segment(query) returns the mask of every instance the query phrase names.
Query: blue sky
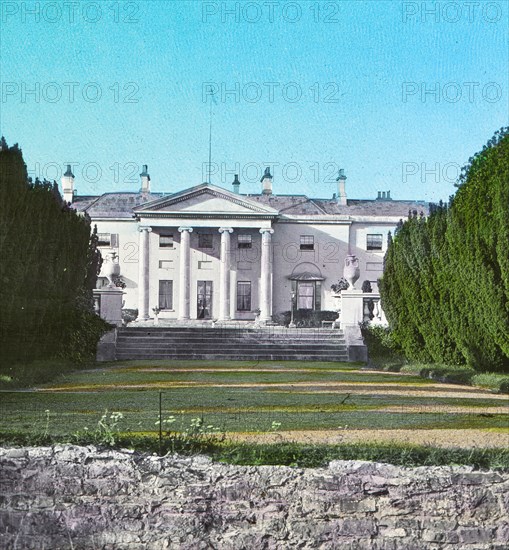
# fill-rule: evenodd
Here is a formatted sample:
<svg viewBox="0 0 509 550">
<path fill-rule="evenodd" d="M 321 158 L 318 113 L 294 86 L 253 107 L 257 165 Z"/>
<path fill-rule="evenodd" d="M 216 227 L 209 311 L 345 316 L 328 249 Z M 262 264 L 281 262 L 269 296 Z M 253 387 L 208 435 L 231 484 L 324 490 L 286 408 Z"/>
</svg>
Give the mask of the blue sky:
<svg viewBox="0 0 509 550">
<path fill-rule="evenodd" d="M 1 77 L 0 130 L 10 143 L 20 142 L 30 174 L 58 180 L 65 163 L 72 162 L 79 194 L 138 189 L 141 164 L 149 164 L 153 191 L 174 192 L 206 180 L 210 97 L 202 97 L 208 82 L 217 93 L 213 111 L 213 183 L 229 188 L 235 172 L 240 172 L 241 192 L 258 192 L 260 175 L 266 165 L 273 165 L 275 193 L 301 193 L 317 197 L 330 197 L 336 190 L 334 171 L 343 166 L 348 177 L 347 191 L 349 198 L 374 198 L 379 190 L 390 190 L 394 199 L 448 199 L 459 167 L 489 139 L 496 129 L 508 124 L 509 48 L 509 2 L 408 2 L 392 1 L 209 2 L 201 1 L 7 2 L 1 4 Z"/>
</svg>

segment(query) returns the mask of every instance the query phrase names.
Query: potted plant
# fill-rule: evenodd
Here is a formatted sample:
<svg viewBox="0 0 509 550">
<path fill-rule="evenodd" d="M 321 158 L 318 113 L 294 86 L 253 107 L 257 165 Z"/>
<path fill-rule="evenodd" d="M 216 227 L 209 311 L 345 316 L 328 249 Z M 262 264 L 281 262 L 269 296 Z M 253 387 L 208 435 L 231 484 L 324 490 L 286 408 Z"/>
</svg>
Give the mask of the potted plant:
<svg viewBox="0 0 509 550">
<path fill-rule="evenodd" d="M 341 277 L 338 282 L 331 285 L 331 289 L 335 294 L 335 298 L 341 299 L 341 291 L 349 289 L 349 283 L 345 277 Z M 340 324 L 341 318 L 341 302 L 340 300 L 337 310 L 338 315 L 336 319 L 333 323 L 333 328 L 339 328 L 341 323 Z"/>
<path fill-rule="evenodd" d="M 349 288 L 349 284 L 347 280 L 343 277 L 341 278 L 340 278 L 338 282 L 331 285 L 331 289 L 334 293 L 339 294 L 342 290 L 346 290 Z"/>
<path fill-rule="evenodd" d="M 257 308 L 253 310 L 254 315 L 255 313 L 255 318 L 254 322 L 257 327 L 260 323 L 260 319 L 261 309 L 259 308 Z"/>
<path fill-rule="evenodd" d="M 161 310 L 160 309 L 157 305 L 156 307 L 152 308 L 152 310 L 154 314 L 154 325 L 159 325 L 158 316 Z"/>
</svg>

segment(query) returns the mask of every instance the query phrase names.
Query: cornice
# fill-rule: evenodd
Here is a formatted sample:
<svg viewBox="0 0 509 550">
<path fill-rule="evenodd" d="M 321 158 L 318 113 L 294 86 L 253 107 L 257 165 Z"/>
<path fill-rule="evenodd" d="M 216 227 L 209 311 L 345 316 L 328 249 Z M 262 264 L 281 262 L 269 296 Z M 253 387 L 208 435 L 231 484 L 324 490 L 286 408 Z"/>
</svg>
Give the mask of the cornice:
<svg viewBox="0 0 509 550">
<path fill-rule="evenodd" d="M 138 219 L 143 218 L 159 218 L 163 219 L 174 218 L 197 219 L 265 219 L 272 220 L 277 218 L 277 214 L 260 213 L 256 212 L 250 213 L 207 213 L 185 212 L 162 212 L 156 211 L 152 212 L 148 211 L 146 212 L 137 212 L 136 216 Z"/>
</svg>

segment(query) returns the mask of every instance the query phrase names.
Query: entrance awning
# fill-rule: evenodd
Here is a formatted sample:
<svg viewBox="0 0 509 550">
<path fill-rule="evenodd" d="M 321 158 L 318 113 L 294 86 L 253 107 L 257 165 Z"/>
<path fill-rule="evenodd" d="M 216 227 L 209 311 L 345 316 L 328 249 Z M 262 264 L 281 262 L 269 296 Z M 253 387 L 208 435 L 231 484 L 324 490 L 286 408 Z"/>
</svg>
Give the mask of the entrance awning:
<svg viewBox="0 0 509 550">
<path fill-rule="evenodd" d="M 321 281 L 325 280 L 319 268 L 314 264 L 310 262 L 304 262 L 294 267 L 292 273 L 287 278 L 294 281 Z"/>
<path fill-rule="evenodd" d="M 308 272 L 305 272 L 297 274 L 293 274 L 288 277 L 290 280 L 301 281 L 321 281 L 325 280 L 325 277 L 315 274 Z"/>
</svg>

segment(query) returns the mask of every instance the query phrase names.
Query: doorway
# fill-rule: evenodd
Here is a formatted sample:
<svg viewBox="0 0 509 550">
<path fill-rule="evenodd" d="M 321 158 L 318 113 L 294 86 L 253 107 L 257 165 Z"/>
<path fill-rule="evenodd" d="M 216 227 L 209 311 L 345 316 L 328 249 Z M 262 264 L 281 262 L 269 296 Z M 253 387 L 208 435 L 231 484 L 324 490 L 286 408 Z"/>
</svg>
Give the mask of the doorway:
<svg viewBox="0 0 509 550">
<path fill-rule="evenodd" d="M 212 281 L 197 281 L 197 319 L 212 319 L 212 306 L 213 286 Z"/>
</svg>

